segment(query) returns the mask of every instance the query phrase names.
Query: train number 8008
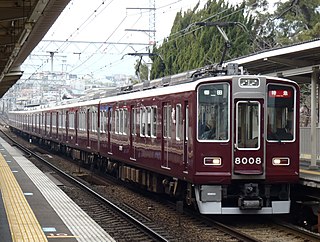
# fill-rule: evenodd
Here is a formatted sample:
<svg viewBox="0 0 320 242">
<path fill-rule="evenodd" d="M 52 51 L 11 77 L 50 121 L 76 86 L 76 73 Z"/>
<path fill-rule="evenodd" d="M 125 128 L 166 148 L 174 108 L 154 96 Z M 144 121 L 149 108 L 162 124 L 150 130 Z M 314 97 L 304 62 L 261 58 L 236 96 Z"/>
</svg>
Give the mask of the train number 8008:
<svg viewBox="0 0 320 242">
<path fill-rule="evenodd" d="M 262 161 L 260 157 L 241 157 L 243 158 L 239 157 L 235 157 L 235 164 L 238 165 L 242 164 L 244 165 L 248 164 L 250 165 L 257 164 L 255 165 L 260 165 Z"/>
</svg>

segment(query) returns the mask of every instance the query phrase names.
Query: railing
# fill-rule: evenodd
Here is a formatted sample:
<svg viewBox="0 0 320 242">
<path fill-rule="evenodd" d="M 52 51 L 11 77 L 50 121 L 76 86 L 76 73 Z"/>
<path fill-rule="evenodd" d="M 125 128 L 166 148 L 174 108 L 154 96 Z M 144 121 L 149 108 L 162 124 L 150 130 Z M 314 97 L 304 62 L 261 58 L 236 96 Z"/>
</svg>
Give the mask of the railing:
<svg viewBox="0 0 320 242">
<path fill-rule="evenodd" d="M 310 159 L 311 157 L 311 128 L 309 127 L 300 127 L 300 157 L 303 158 Z M 317 160 L 320 160 L 320 127 L 317 127 L 316 130 L 316 134 L 317 150 L 316 152 L 317 156 Z"/>
</svg>

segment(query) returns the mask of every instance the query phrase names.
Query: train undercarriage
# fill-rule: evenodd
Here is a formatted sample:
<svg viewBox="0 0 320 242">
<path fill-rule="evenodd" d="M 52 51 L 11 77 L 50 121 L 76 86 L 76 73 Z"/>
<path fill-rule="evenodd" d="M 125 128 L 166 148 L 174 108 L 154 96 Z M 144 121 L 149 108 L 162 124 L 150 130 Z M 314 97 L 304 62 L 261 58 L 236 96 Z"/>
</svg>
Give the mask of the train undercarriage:
<svg viewBox="0 0 320 242">
<path fill-rule="evenodd" d="M 91 152 L 85 151 L 59 143 L 26 134 L 18 131 L 20 135 L 28 139 L 29 141 L 46 147 L 53 151 L 64 154 L 71 158 L 80 165 L 92 171 L 101 174 L 108 173 L 119 179 L 136 185 L 151 192 L 162 194 L 167 194 L 179 200 L 183 200 L 186 205 L 197 207 L 202 214 L 278 214 L 290 212 L 290 186 L 287 184 L 263 184 L 257 181 L 237 181 L 233 184 L 223 185 L 214 185 L 210 184 L 202 185 L 196 185 L 176 178 L 163 175 L 137 167 L 131 166 L 123 162 L 110 159 Z"/>
</svg>

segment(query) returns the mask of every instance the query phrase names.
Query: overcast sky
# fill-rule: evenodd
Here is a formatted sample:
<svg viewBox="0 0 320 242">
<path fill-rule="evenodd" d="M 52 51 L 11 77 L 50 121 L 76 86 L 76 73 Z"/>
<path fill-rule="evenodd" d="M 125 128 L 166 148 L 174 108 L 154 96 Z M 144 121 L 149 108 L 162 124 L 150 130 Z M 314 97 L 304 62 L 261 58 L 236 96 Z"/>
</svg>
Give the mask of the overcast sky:
<svg viewBox="0 0 320 242">
<path fill-rule="evenodd" d="M 148 30 L 151 24 L 151 30 L 153 27 L 153 16 L 155 16 L 155 40 L 159 43 L 170 34 L 171 29 L 176 13 L 182 9 L 183 11 L 193 8 L 199 0 L 140 0 L 136 1 L 128 0 L 72 0 L 62 13 L 55 23 L 44 38 L 45 41 L 40 43 L 25 63 L 26 73 L 27 75 L 36 71 L 50 71 L 51 67 L 49 56 L 49 52 L 55 52 L 54 59 L 54 71 L 66 71 L 79 75 L 90 74 L 96 77 L 100 76 L 118 74 L 134 74 L 134 64 L 137 58 L 125 54 L 136 52 L 146 52 L 146 46 L 133 44 L 133 43 L 146 44 L 153 40 L 153 36 L 151 32 L 136 31 L 139 30 Z M 155 1 L 156 12 L 145 8 L 152 8 Z M 207 2 L 207 0 L 200 0 L 200 6 Z M 59 42 L 47 42 L 50 40 L 61 41 Z M 89 42 L 96 42 L 90 45 Z M 234 3 L 237 1 L 230 1 Z"/>
</svg>

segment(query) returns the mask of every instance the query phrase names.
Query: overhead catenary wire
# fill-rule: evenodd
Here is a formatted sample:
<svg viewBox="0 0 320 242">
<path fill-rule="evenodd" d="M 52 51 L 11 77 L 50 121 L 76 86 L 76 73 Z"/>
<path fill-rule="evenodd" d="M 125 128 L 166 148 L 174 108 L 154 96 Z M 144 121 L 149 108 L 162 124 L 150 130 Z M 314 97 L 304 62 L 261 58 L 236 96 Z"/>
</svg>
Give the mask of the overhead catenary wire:
<svg viewBox="0 0 320 242">
<path fill-rule="evenodd" d="M 102 10 L 102 5 L 105 7 L 114 0 L 108 1 L 107 5 L 105 0 L 103 5 L 102 3 L 94 10 L 100 9 L 101 11 L 92 12 L 74 31 L 69 34 L 66 42 L 60 45 L 57 49 L 59 51 L 63 50 L 65 51 L 70 44 L 70 40 L 76 37 L 76 35 L 85 30 L 85 28 L 89 25 L 92 19 L 90 21 L 90 16 L 94 15 L 95 16 L 103 13 Z M 88 69 L 87 63 L 96 55 L 97 55 L 99 50 L 101 53 L 101 48 L 103 47 L 105 52 L 110 45 L 108 44 L 106 48 L 104 43 L 102 47 L 102 45 L 94 52 L 85 59 L 79 60 L 80 63 L 76 64 L 71 70 L 70 72 L 76 71 L 80 73 L 82 71 L 81 67 L 85 67 L 82 69 Z M 170 41 L 175 41 L 175 40 L 193 32 L 197 29 L 190 30 L 192 31 L 181 30 L 175 33 L 171 33 Z M 121 60 L 114 61 L 110 61 L 108 65 L 105 64 L 101 67 L 96 68 L 93 72 L 100 72 L 111 66 L 116 66 L 121 63 Z M 161 10 L 166 11 L 170 11 L 172 10 L 171 6 L 175 6 L 183 1 L 177 1 L 172 1 L 171 3 L 158 7 L 157 11 Z M 220 15 L 220 16 L 224 14 L 226 10 L 214 14 L 203 20 L 206 21 L 216 17 Z M 142 11 L 138 13 L 140 19 L 143 14 L 149 12 L 147 11 Z M 117 52 L 122 54 L 128 46 Z M 95 64 L 100 61 L 96 59 L 94 63 L 89 66 L 95 66 Z M 113 31 L 111 35 L 110 34 L 108 39 L 110 39 L 116 31 Z M 222 20 L 227 17 L 223 15 L 220 19 L 219 17 L 218 20 Z M 126 32 L 118 42 L 128 34 Z M 160 43 L 161 39 L 157 39 L 156 43 Z M 129 16 L 127 12 L 125 17 Z M 143 50 L 142 47 L 138 52 Z M 107 55 L 111 54 L 110 52 L 107 54 Z M 231 13 L 235 14 L 236 12 Z M 240 11 L 242 10 L 237 10 Z"/>
</svg>

